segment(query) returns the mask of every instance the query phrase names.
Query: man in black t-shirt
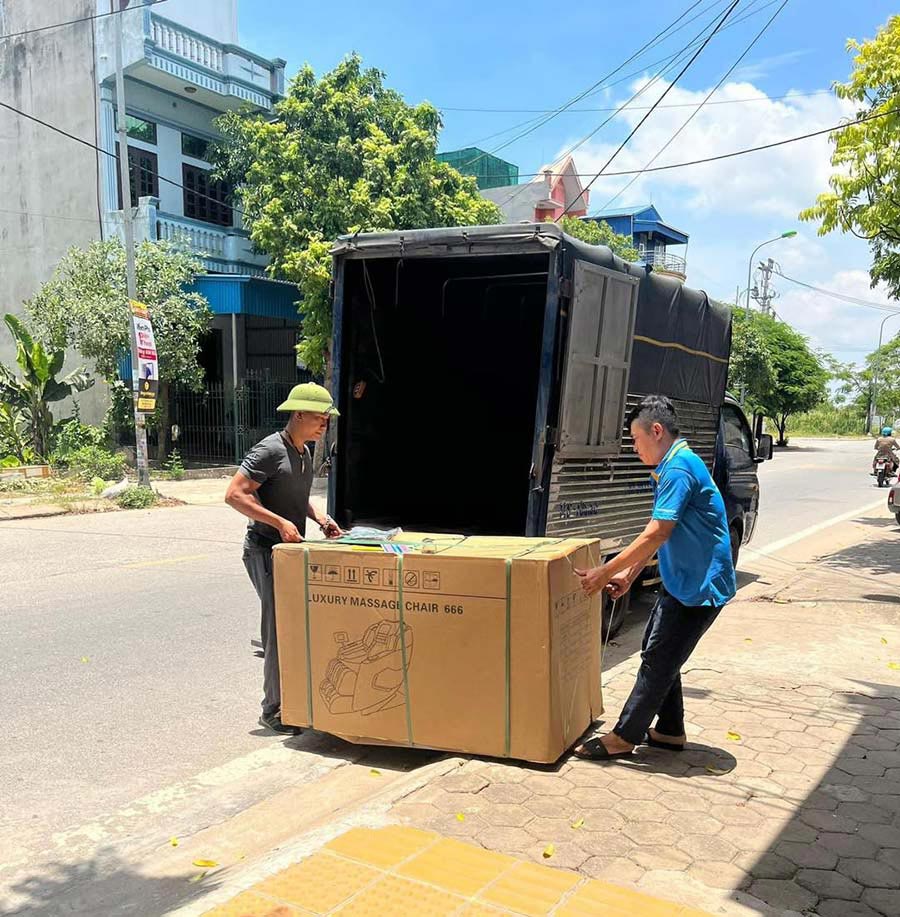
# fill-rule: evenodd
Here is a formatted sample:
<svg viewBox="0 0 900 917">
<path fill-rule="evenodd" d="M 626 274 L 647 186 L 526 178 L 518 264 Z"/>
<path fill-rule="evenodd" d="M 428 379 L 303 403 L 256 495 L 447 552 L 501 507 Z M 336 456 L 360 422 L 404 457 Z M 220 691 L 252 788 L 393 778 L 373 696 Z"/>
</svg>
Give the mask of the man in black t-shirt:
<svg viewBox="0 0 900 917">
<path fill-rule="evenodd" d="M 260 725 L 282 734 L 297 735 L 300 729 L 282 723 L 280 714 L 281 702 L 271 553 L 274 545 L 283 542 L 299 542 L 304 540 L 307 517 L 313 519 L 327 537 L 337 537 L 343 533 L 329 516 L 317 513 L 309 500 L 313 477 L 312 457 L 305 443 L 318 441 L 325 433 L 330 417 L 339 416 L 330 393 L 318 384 L 306 383 L 294 387 L 288 398 L 276 410 L 291 413 L 285 429 L 266 437 L 250 450 L 229 485 L 225 499 L 228 504 L 250 519 L 244 543 L 243 562 L 261 602 L 261 633 L 264 655 L 264 692 Z"/>
</svg>

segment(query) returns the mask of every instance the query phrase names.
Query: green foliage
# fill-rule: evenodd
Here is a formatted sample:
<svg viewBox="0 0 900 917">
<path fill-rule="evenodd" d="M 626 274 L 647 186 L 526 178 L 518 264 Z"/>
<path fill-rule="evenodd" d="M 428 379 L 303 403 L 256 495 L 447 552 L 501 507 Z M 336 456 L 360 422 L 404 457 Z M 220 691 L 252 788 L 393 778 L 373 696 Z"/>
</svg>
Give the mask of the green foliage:
<svg viewBox="0 0 900 917">
<path fill-rule="evenodd" d="M 602 221 L 595 222 L 582 220 L 576 217 L 564 216 L 560 221 L 560 227 L 567 234 L 590 244 L 606 246 L 625 261 L 632 262 L 638 261 L 640 256 L 638 251 L 634 246 L 631 237 L 617 233 L 606 223 Z"/>
<path fill-rule="evenodd" d="M 148 508 L 156 504 L 159 498 L 157 493 L 151 488 L 135 485 L 128 487 L 114 499 L 121 509 L 141 509 Z"/>
<path fill-rule="evenodd" d="M 324 373 L 331 339 L 331 316 L 328 292 L 331 275 L 330 243 L 343 233 L 499 223 L 499 208 L 479 195 L 475 181 L 434 158 L 442 125 L 439 113 L 429 102 L 411 106 L 384 84 L 384 74 L 376 69 L 363 69 L 360 57 L 354 54 L 319 79 L 308 64 L 290 82 L 285 98 L 276 104 L 274 114 L 228 112 L 216 121 L 225 138 L 212 152 L 219 175 L 233 182 L 253 243 L 271 256 L 270 270 L 274 276 L 297 283 L 302 295 L 303 339 L 298 349 L 302 360 L 313 373 Z"/>
<path fill-rule="evenodd" d="M 56 378 L 62 369 L 64 358 L 64 345 L 48 346 L 34 337 L 22 321 L 12 314 L 5 314 L 5 322 L 16 344 L 16 361 L 22 373 L 19 377 L 0 363 L 0 402 L 10 406 L 24 421 L 28 444 L 41 459 L 47 458 L 50 451 L 53 420 L 50 404 L 65 399 L 75 392 L 84 391 L 94 383 L 84 369 L 75 370 L 60 380 Z"/>
<path fill-rule="evenodd" d="M 163 466 L 163 468 L 169 478 L 173 480 L 182 480 L 185 475 L 185 469 L 178 449 L 173 449 Z"/>
<path fill-rule="evenodd" d="M 17 456 L 11 455 L 8 455 L 0 457 L 0 468 L 10 468 L 17 467 L 22 464 L 21 460 Z"/>
<path fill-rule="evenodd" d="M 745 391 L 748 405 L 754 409 L 758 408 L 776 385 L 776 375 L 774 363 L 765 342 L 763 332 L 757 320 L 763 318 L 757 313 L 750 313 L 749 320 L 744 310 L 739 309 L 734 312 L 731 357 L 729 366 L 728 387 L 730 391 L 738 393 Z"/>
<path fill-rule="evenodd" d="M 780 445 L 786 444 L 787 419 L 792 415 L 811 411 L 825 400 L 827 384 L 830 376 L 823 359 L 811 350 L 806 338 L 787 324 L 770 316 L 758 315 L 752 319 L 760 335 L 763 346 L 771 361 L 774 372 L 774 385 L 767 391 L 760 393 L 756 405 L 777 426 Z"/>
<path fill-rule="evenodd" d="M 81 448 L 69 454 L 67 461 L 70 469 L 76 475 L 85 480 L 89 481 L 96 477 L 107 481 L 114 480 L 118 481 L 124 476 L 126 464 L 124 455 L 111 452 L 99 445 L 90 445 Z"/>
<path fill-rule="evenodd" d="M 85 447 L 101 446 L 107 437 L 102 427 L 82 424 L 77 415 L 58 422 L 53 431 L 54 445 L 52 459 L 54 464 L 66 465 L 71 454 Z"/>
<path fill-rule="evenodd" d="M 861 413 L 855 405 L 823 404 L 809 412 L 792 416 L 788 420 L 786 433 L 790 436 L 861 436 L 865 435 L 866 415 L 864 409 Z"/>
<path fill-rule="evenodd" d="M 834 147 L 831 162 L 836 170 L 829 179 L 830 190 L 819 195 L 815 205 L 801 212 L 800 219 L 818 222 L 820 236 L 833 231 L 849 232 L 868 240 L 873 259 L 870 274 L 873 285 L 881 281 L 887 282 L 893 297 L 900 297 L 900 159 L 897 155 L 900 135 L 900 16 L 893 16 L 873 39 L 865 42 L 848 41 L 848 50 L 854 55 L 849 82 L 834 84 L 837 97 L 857 103 L 856 117 L 883 116 L 836 131 L 830 136 Z"/>
<path fill-rule="evenodd" d="M 29 445 L 30 437 L 28 423 L 24 412 L 9 403 L 0 402 L 0 456 L 5 456 L 17 465 L 33 463 L 36 459 L 34 451 Z"/>
<path fill-rule="evenodd" d="M 107 486 L 107 482 L 99 477 L 93 477 L 90 483 L 90 489 L 93 496 L 100 496 Z"/>
<path fill-rule="evenodd" d="M 118 362 L 122 353 L 129 351 L 131 318 L 126 289 L 124 248 L 118 240 L 91 243 L 87 248 L 71 248 L 53 274 L 27 306 L 36 330 L 57 348 L 74 347 L 84 358 L 94 361 L 100 375 L 111 382 L 118 378 Z M 161 381 L 199 389 L 204 379 L 198 360 L 201 338 L 208 329 L 212 316 L 205 300 L 199 293 L 185 293 L 185 289 L 204 269 L 193 255 L 165 242 L 145 241 L 136 247 L 136 297 L 149 308 L 158 350 Z"/>
</svg>

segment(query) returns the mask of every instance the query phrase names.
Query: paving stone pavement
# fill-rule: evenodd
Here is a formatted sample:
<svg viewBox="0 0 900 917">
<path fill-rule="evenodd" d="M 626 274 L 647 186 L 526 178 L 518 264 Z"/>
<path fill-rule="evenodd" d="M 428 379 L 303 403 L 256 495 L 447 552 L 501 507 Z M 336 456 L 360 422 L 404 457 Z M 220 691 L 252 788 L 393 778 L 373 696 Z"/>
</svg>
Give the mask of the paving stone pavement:
<svg viewBox="0 0 900 917">
<path fill-rule="evenodd" d="M 728 620 L 714 627 L 684 671 L 689 747 L 681 754 L 641 747 L 631 760 L 596 764 L 569 757 L 553 768 L 487 760 L 459 759 L 459 770 L 432 783 L 394 807 L 392 819 L 472 841 L 487 848 L 632 887 L 713 913 L 886 917 L 900 916 L 900 677 L 895 646 L 900 646 L 900 610 L 884 596 L 861 594 L 897 587 L 900 563 L 891 565 L 889 582 L 874 587 L 861 576 L 827 566 L 786 568 L 787 560 L 763 564 L 756 582 L 729 611 Z M 631 688 L 637 666 L 639 629 L 603 678 L 608 729 Z M 890 545 L 900 562 L 900 540 Z"/>
</svg>

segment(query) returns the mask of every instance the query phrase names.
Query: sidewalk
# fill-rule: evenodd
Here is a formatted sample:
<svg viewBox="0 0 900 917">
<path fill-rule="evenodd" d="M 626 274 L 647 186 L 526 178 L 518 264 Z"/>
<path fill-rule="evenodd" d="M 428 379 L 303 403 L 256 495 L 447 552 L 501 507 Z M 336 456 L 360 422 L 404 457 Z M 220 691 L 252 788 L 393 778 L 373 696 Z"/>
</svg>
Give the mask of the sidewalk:
<svg viewBox="0 0 900 917">
<path fill-rule="evenodd" d="M 498 911 L 489 897 L 448 909 L 437 906 L 412 913 L 677 914 L 684 908 L 725 915 L 818 915 L 822 917 L 896 917 L 900 912 L 900 534 L 892 520 L 876 513 L 869 518 L 839 524 L 799 543 L 742 565 L 740 595 L 707 635 L 684 673 L 690 740 L 688 751 L 676 754 L 642 748 L 628 761 L 599 765 L 569 757 L 553 769 L 508 762 L 462 758 L 390 807 L 379 822 L 427 831 L 432 850 L 480 850 L 536 865 L 538 877 L 521 911 Z M 607 651 L 604 680 L 607 727 L 614 720 L 637 671 L 642 614 Z M 212 914 L 289 914 L 320 911 L 270 891 L 288 887 L 275 878 L 260 898 L 248 897 Z M 536 891 L 547 883 L 604 894 L 612 887 L 649 895 L 657 900 L 633 899 L 620 911 L 604 900 L 577 907 Z M 331 847 L 295 868 L 300 876 L 322 857 L 344 856 Z M 345 910 L 340 913 L 388 914 L 377 902 L 368 910 Z M 453 838 L 471 847 L 451 846 Z"/>
</svg>

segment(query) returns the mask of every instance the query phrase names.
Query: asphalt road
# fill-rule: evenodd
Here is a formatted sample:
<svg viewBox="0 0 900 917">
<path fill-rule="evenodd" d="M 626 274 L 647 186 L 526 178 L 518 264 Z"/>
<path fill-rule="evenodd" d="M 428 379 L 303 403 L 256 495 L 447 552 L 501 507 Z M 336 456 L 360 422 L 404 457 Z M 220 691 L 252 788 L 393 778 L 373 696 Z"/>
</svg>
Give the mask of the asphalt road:
<svg viewBox="0 0 900 917">
<path fill-rule="evenodd" d="M 260 756 L 284 750 L 282 740 L 262 732 L 256 725 L 262 662 L 249 649 L 259 621 L 255 597 L 241 564 L 242 519 L 223 505 L 193 507 L 0 523 L 0 647 L 0 710 L 6 733 L 0 747 L 0 848 L 0 864 L 15 850 L 19 866 L 48 857 L 74 837 L 140 836 L 142 812 L 164 811 L 192 780 L 194 786 L 225 779 L 221 773 L 261 770 Z M 761 469 L 763 504 L 754 549 L 758 550 L 830 519 L 875 503 L 880 495 L 867 473 L 871 444 L 806 442 L 778 455 Z M 179 828 L 186 834 L 210 814 L 185 805 Z M 289 779 L 279 758 L 266 759 L 267 772 Z M 138 812 L 132 801 L 150 798 Z M 0 905 L 5 878 L 0 867 Z"/>
</svg>

